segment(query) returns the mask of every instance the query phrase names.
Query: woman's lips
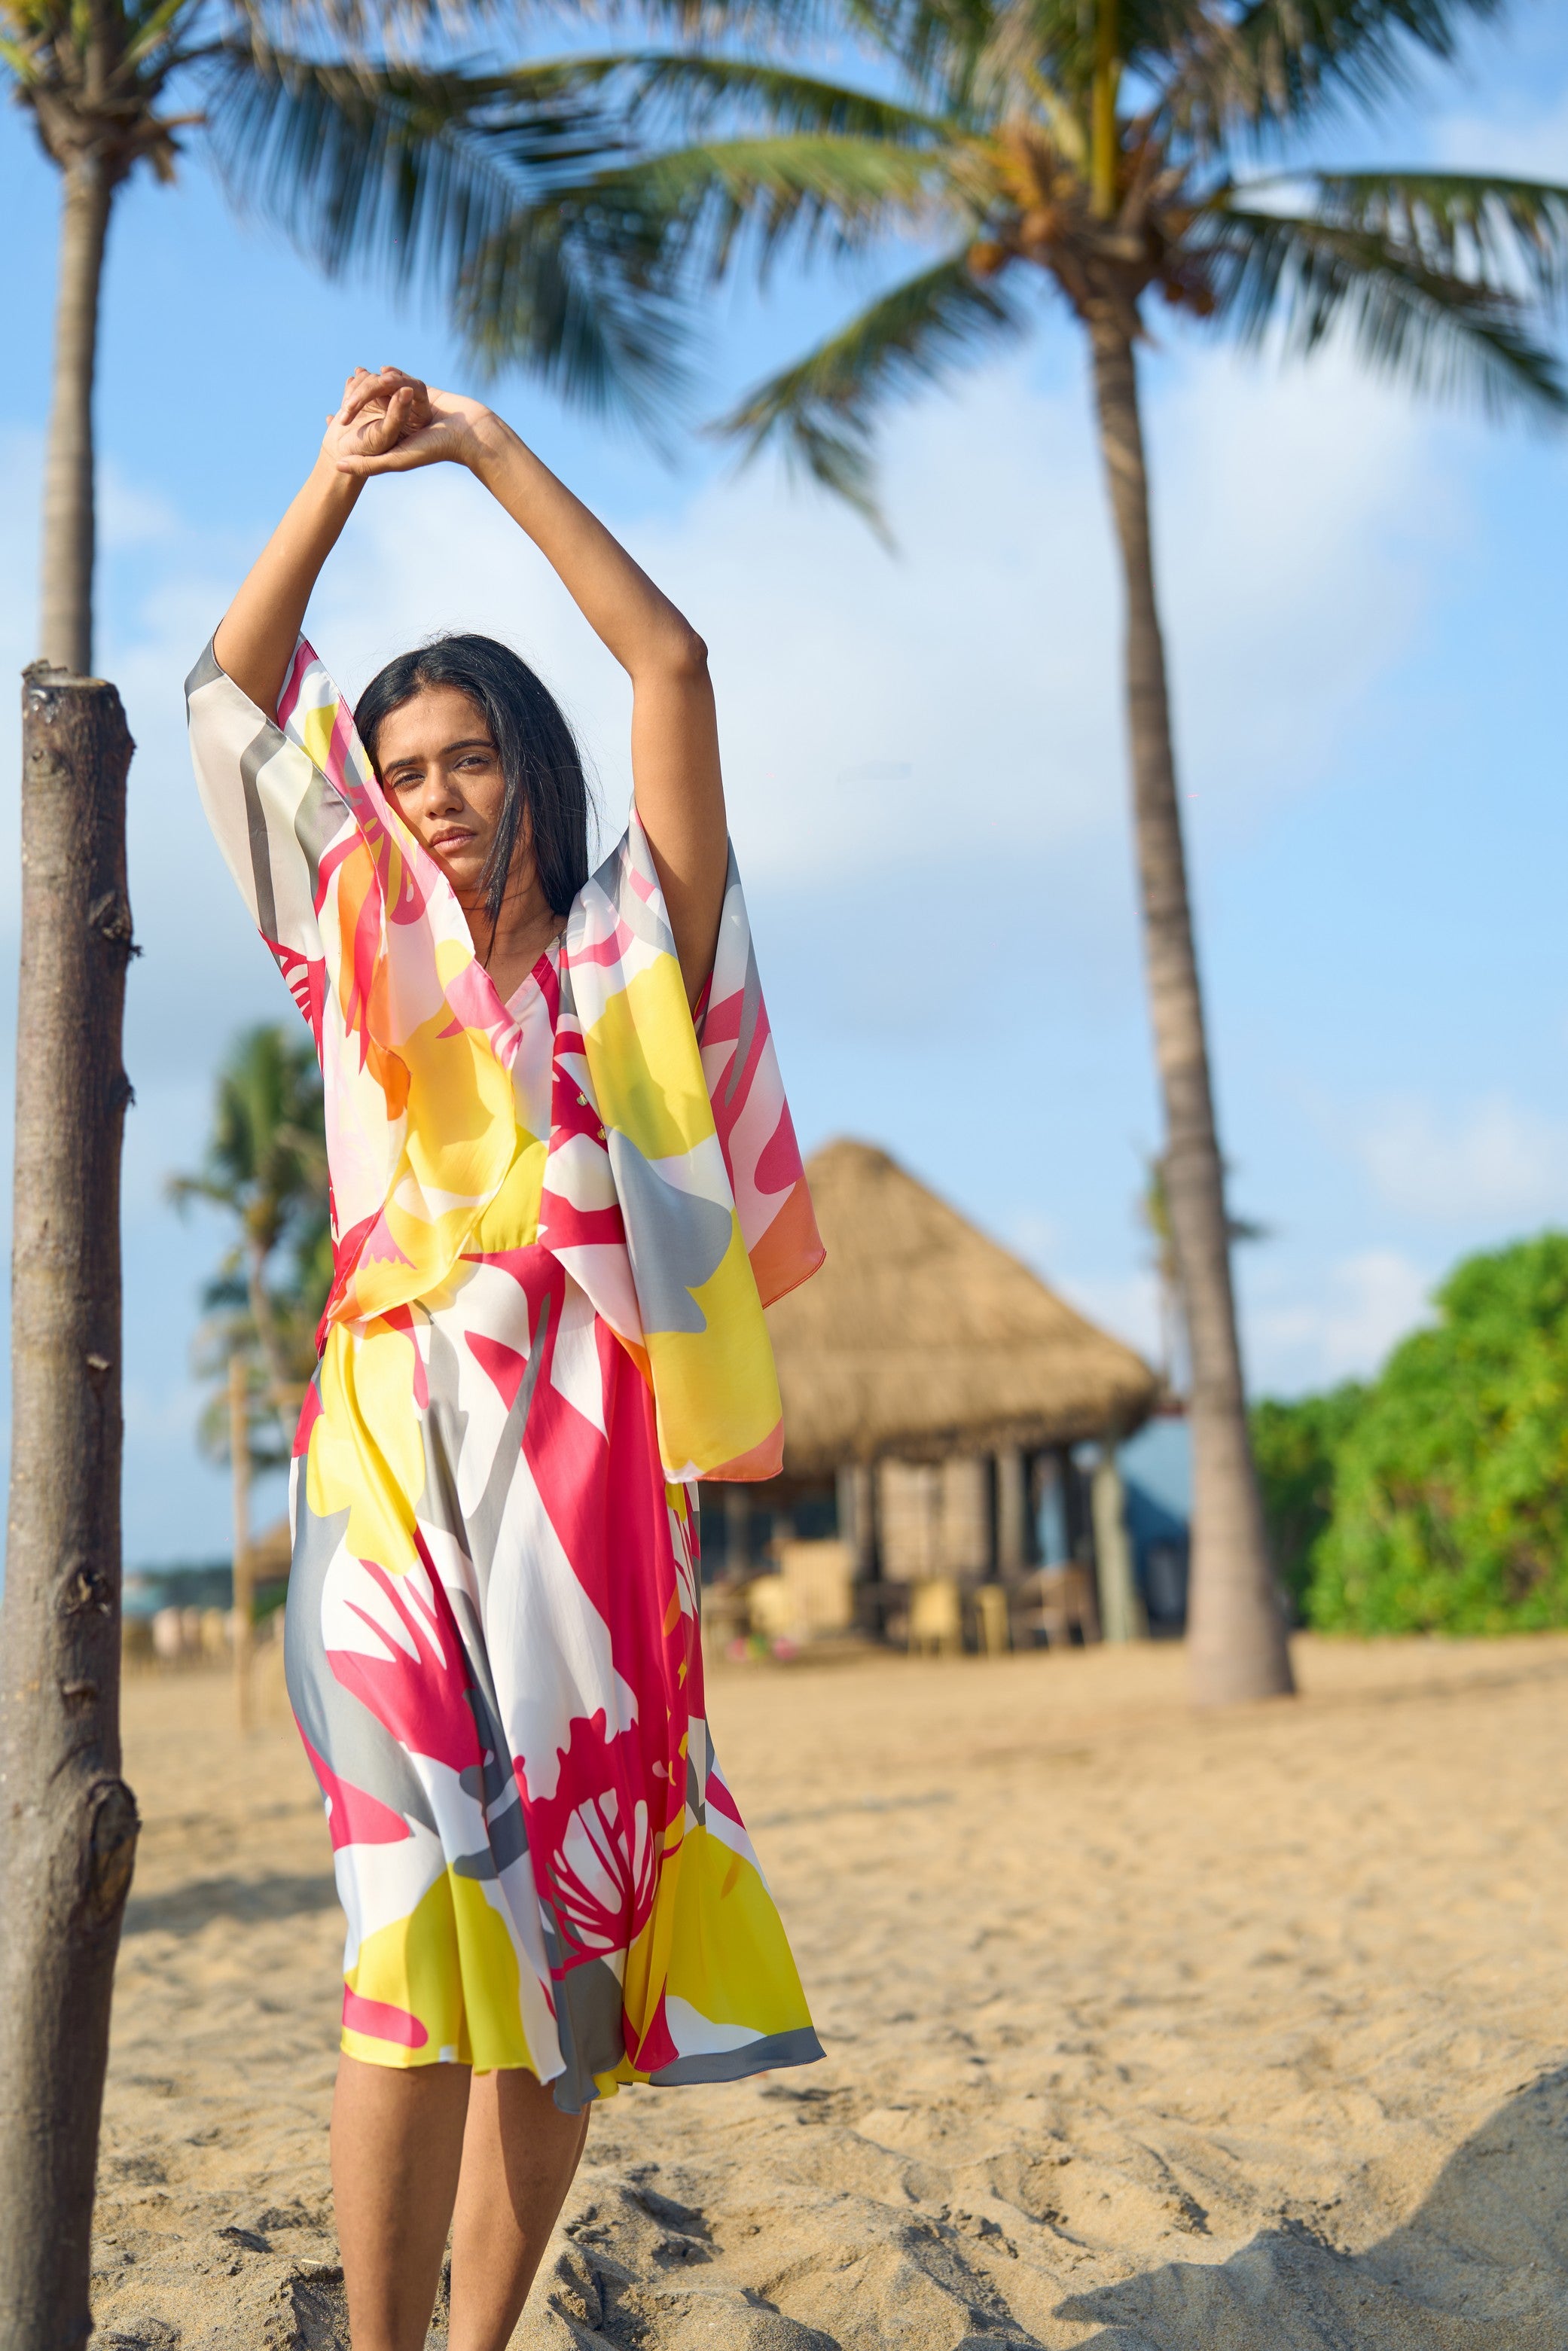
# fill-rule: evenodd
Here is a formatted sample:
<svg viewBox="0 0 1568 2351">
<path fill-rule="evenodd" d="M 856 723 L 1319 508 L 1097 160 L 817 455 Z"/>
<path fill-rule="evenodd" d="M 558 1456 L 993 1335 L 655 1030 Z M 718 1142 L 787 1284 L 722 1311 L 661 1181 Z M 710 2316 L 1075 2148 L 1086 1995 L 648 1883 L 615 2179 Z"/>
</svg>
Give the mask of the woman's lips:
<svg viewBox="0 0 1568 2351">
<path fill-rule="evenodd" d="M 469 844 L 475 836 L 464 830 L 438 833 L 431 838 L 432 850 L 458 850 Z"/>
</svg>

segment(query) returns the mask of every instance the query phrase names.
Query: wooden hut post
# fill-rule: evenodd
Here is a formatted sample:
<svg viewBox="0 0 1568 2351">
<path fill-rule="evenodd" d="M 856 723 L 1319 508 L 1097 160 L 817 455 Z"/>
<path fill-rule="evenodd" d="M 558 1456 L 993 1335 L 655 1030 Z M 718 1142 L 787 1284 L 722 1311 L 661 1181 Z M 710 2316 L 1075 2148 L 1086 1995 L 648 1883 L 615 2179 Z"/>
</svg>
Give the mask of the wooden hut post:
<svg viewBox="0 0 1568 2351">
<path fill-rule="evenodd" d="M 1109 1643 L 1145 1639 L 1148 1630 L 1141 1600 L 1137 1593 L 1131 1546 L 1125 1523 L 1124 1491 L 1113 1442 L 1107 1437 L 1092 1476 L 1091 1505 L 1098 1579 L 1103 1636 Z"/>
<path fill-rule="evenodd" d="M 748 1486 L 737 1483 L 727 1483 L 724 1489 L 725 1571 L 727 1576 L 746 1575 L 752 1565 L 750 1540 L 752 1502 Z"/>
<path fill-rule="evenodd" d="M 852 1558 L 854 1577 L 857 1582 L 873 1581 L 876 1571 L 875 1542 L 874 1473 L 871 1465 L 854 1460 L 839 1465 L 835 1476 L 839 1538 L 848 1544 Z"/>
<path fill-rule="evenodd" d="M 997 1542 L 997 1568 L 1004 1580 L 1021 1573 L 1028 1563 L 1028 1507 L 1026 1466 L 1022 1447 L 1016 1445 L 1001 1447 L 996 1455 Z"/>
</svg>

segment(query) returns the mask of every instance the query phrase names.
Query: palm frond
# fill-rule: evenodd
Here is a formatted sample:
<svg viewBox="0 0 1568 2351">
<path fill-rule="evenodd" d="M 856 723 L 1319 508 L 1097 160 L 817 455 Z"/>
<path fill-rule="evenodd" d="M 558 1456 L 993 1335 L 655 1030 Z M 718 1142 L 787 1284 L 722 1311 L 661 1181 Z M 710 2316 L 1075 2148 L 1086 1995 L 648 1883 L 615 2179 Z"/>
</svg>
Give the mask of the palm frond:
<svg viewBox="0 0 1568 2351">
<path fill-rule="evenodd" d="M 1254 346 L 1276 337 L 1287 353 L 1308 355 L 1337 329 L 1346 330 L 1367 364 L 1416 390 L 1443 395 L 1476 394 L 1489 412 L 1514 406 L 1557 415 L 1568 410 L 1568 388 L 1556 358 L 1530 330 L 1522 307 L 1515 298 L 1431 265 L 1422 253 L 1375 230 L 1324 219 L 1252 211 L 1228 198 L 1195 227 L 1193 244 L 1215 290 L 1216 316 Z"/>
<path fill-rule="evenodd" d="M 227 42 L 208 63 L 208 127 L 218 168 L 235 199 L 270 214 L 329 273 L 352 263 L 387 272 L 400 285 L 425 276 L 449 296 L 521 205 L 622 150 L 618 136 L 601 111 L 562 91 L 561 69 L 552 63 L 503 73 L 312 57 L 236 41 Z"/>
<path fill-rule="evenodd" d="M 476 360 L 490 372 L 519 360 L 593 409 L 625 408 L 649 426 L 684 381 L 680 357 L 697 290 L 723 277 L 745 238 L 762 276 L 787 249 L 803 256 L 825 243 L 843 251 L 919 214 L 934 167 L 930 155 L 865 138 L 795 132 L 779 138 L 698 143 L 596 173 L 516 209 L 465 270 L 458 295 L 458 323 Z"/>
<path fill-rule="evenodd" d="M 1422 259 L 1427 266 L 1499 293 L 1553 303 L 1568 285 L 1568 187 L 1493 175 L 1375 171 L 1294 175 L 1315 190 L 1317 216 L 1352 229 L 1370 231 Z"/>
<path fill-rule="evenodd" d="M 678 308 L 731 268 L 744 239 L 762 280 L 786 250 L 801 258 L 824 246 L 840 253 L 858 248 L 878 233 L 922 223 L 941 201 L 948 156 L 864 137 L 799 132 L 779 136 L 699 142 L 591 174 L 517 212 L 482 256 L 465 285 L 464 322 L 477 349 L 499 360 L 514 330 L 507 316 L 512 285 L 570 265 L 580 283 L 618 288 L 628 310 L 645 303 L 664 324 L 672 326 Z"/>
<path fill-rule="evenodd" d="M 950 116 L 922 110 L 853 86 L 759 59 L 701 52 L 652 49 L 587 57 L 574 63 L 574 89 L 610 89 L 625 109 L 628 131 L 650 144 L 674 135 L 689 137 L 708 133 L 719 118 L 764 124 L 770 134 L 804 131 L 925 145 L 951 138 L 957 127 Z"/>
<path fill-rule="evenodd" d="M 1451 61 L 1466 26 L 1499 16 L 1504 0 L 1252 0 L 1234 14 L 1210 7 L 1192 11 L 1193 21 L 1171 42 L 1163 84 L 1163 116 L 1202 150 L 1212 152 L 1244 129 L 1265 135 L 1296 129 L 1308 115 L 1354 108 L 1366 110 L 1413 87 L 1423 57 Z"/>
<path fill-rule="evenodd" d="M 939 378 L 980 348 L 1021 331 L 1026 320 L 998 287 L 973 274 L 966 246 L 880 297 L 803 360 L 763 384 L 714 429 L 741 441 L 749 458 L 772 440 L 782 444 L 786 459 L 847 500 L 880 529 L 869 452 L 877 413 L 890 401 Z"/>
<path fill-rule="evenodd" d="M 454 316 L 476 366 L 487 377 L 517 363 L 593 413 L 626 413 L 657 438 L 665 412 L 681 404 L 687 381 L 683 352 L 689 329 L 688 306 L 667 280 L 658 227 L 595 196 L 575 196 L 513 212 L 466 266 L 457 288 Z"/>
<path fill-rule="evenodd" d="M 201 0 L 150 0 L 146 6 L 128 11 L 127 38 L 121 56 L 120 71 L 138 72 L 160 48 L 172 46 L 177 38 L 183 19 L 195 11 Z"/>
</svg>

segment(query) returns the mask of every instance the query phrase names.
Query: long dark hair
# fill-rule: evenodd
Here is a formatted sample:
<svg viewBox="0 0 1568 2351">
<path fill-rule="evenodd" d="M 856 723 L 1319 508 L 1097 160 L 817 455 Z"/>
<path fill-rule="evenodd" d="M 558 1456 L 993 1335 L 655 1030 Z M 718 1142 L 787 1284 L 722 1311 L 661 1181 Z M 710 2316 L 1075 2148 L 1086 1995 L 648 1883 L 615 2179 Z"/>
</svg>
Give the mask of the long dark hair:
<svg viewBox="0 0 1568 2351">
<path fill-rule="evenodd" d="M 428 687 L 453 685 L 464 693 L 485 716 L 500 760 L 506 792 L 497 832 L 480 878 L 493 930 L 498 921 L 516 847 L 526 824 L 541 885 L 552 911 L 563 915 L 588 878 L 588 789 L 579 749 L 568 723 L 550 692 L 520 656 L 500 642 L 477 634 L 450 634 L 394 658 L 368 684 L 354 712 L 356 729 L 374 764 L 378 729 L 389 714 Z"/>
</svg>

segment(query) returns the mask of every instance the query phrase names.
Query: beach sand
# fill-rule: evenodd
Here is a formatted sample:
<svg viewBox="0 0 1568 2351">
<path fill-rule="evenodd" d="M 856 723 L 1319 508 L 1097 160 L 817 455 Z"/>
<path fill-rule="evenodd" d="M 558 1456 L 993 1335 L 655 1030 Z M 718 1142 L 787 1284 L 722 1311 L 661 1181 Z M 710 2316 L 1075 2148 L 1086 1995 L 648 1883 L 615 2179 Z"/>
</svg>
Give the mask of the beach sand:
<svg viewBox="0 0 1568 2351">
<path fill-rule="evenodd" d="M 595 2114 L 584 2164 L 515 2346 L 682 2351 L 977 2351 L 981 2344 L 1089 2345 L 1113 2351 L 1564 2351 L 1568 2330 L 1568 1638 L 1476 1645 L 1300 1643 L 1300 1701 L 1197 1719 L 1185 1706 L 1182 1656 L 1171 1646 L 916 1663 L 889 1656 L 711 1675 L 715 1738 L 789 1928 L 828 2061 L 722 2089 L 625 2093 Z M 120 1961 L 100 2180 L 97 2343 L 228 2351 L 348 2345 L 329 2206 L 327 2130 L 342 1944 L 324 1822 L 292 1727 L 277 1718 L 240 1741 L 224 1679 L 195 1673 L 133 1678 L 126 1694 L 128 1770 L 147 1819 Z"/>
</svg>

